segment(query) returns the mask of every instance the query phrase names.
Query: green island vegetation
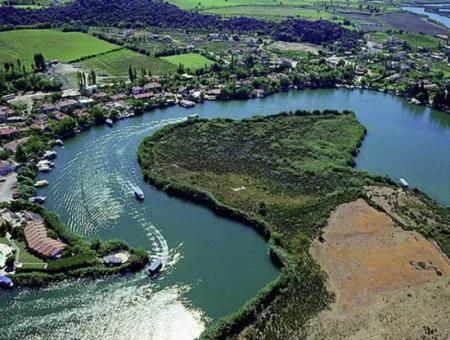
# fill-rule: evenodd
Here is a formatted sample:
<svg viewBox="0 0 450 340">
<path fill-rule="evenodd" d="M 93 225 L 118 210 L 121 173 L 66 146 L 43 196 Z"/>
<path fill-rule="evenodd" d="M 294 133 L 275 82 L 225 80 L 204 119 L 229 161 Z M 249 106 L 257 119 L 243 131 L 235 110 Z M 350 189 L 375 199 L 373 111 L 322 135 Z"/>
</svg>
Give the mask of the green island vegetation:
<svg viewBox="0 0 450 340">
<path fill-rule="evenodd" d="M 8 204 L 2 203 L 2 208 L 15 212 L 21 212 L 26 211 L 38 214 L 44 219 L 47 230 L 49 236 L 64 242 L 65 247 L 60 258 L 43 260 L 40 256 L 35 255 L 25 242 L 24 225 L 12 226 L 5 222 L 0 227 L 0 235 L 6 244 L 16 245 L 19 252 L 18 260 L 23 266 L 15 268 L 15 272 L 12 276 L 14 283 L 19 285 L 36 287 L 71 278 L 97 278 L 107 275 L 139 271 L 148 263 L 148 255 L 145 250 L 129 247 L 124 241 L 118 240 L 103 241 L 98 238 L 91 240 L 86 240 L 70 231 L 59 219 L 57 215 L 43 207 L 20 199 Z M 127 251 L 130 256 L 128 260 L 117 266 L 108 266 L 101 258 L 117 251 Z M 3 237 L 9 233 L 13 243 Z"/>
<path fill-rule="evenodd" d="M 84 33 L 80 32 L 64 32 L 56 30 L 42 29 L 33 29 L 29 30 L 17 30 L 0 32 L 0 60 L 3 62 L 15 62 L 19 59 L 22 60 L 22 64 L 28 67 L 33 63 L 33 55 L 37 53 L 42 53 L 47 60 L 57 59 L 62 62 L 69 62 L 76 61 L 82 58 L 107 52 L 119 48 L 117 46 Z"/>
<path fill-rule="evenodd" d="M 333 301 L 334 295 L 326 289 L 325 275 L 308 252 L 312 240 L 320 236 L 330 213 L 340 204 L 353 201 L 358 198 L 368 198 L 367 186 L 396 186 L 388 178 L 372 176 L 353 169 L 355 155 L 365 134 L 365 130 L 352 112 L 345 111 L 341 113 L 331 110 L 307 112 L 301 110 L 264 117 L 257 117 L 235 121 L 228 119 L 192 120 L 169 126 L 144 139 L 138 150 L 138 158 L 146 181 L 170 194 L 205 204 L 219 214 L 250 223 L 269 240 L 273 257 L 282 264 L 282 272 L 279 278 L 267 286 L 252 300 L 235 313 L 219 322 L 203 334 L 203 338 L 235 338 L 245 329 L 245 337 L 266 339 L 304 337 L 303 328 L 307 320 L 325 308 Z M 416 218 L 408 206 L 396 207 L 406 216 L 413 216 L 417 220 L 413 228 L 436 240 L 446 254 L 450 254 L 450 238 L 448 234 L 450 223 L 450 209 L 440 207 L 424 196 L 426 205 L 419 207 L 427 216 Z M 432 216 L 437 219 L 438 228 L 426 219 Z"/>
<path fill-rule="evenodd" d="M 171 62 L 150 56 L 143 55 L 128 49 L 121 49 L 119 50 L 83 60 L 79 64 L 84 69 L 93 70 L 100 75 L 105 74 L 112 77 L 128 77 L 128 68 L 131 66 L 138 70 L 144 69 L 148 74 L 159 75 L 168 73 L 177 69 Z"/>
<path fill-rule="evenodd" d="M 207 58 L 199 54 L 193 53 L 188 53 L 184 54 L 175 55 L 171 56 L 161 57 L 161 59 L 170 63 L 177 66 L 181 65 L 185 68 L 193 71 L 210 66 L 214 63 Z"/>
</svg>

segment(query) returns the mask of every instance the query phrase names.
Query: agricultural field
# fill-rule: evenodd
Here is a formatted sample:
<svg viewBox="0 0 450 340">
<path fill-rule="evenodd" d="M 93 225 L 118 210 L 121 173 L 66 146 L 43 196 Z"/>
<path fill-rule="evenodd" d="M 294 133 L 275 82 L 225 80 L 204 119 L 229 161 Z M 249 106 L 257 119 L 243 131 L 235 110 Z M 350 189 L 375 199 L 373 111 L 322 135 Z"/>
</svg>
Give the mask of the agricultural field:
<svg viewBox="0 0 450 340">
<path fill-rule="evenodd" d="M 431 49 L 438 48 L 440 43 L 442 44 L 445 42 L 439 38 L 428 35 L 415 33 L 400 33 L 388 34 L 384 32 L 371 32 L 369 35 L 371 40 L 375 41 L 379 43 L 385 43 L 389 37 L 393 36 L 397 38 L 408 42 L 411 47 L 416 48 L 422 47 Z"/>
<path fill-rule="evenodd" d="M 22 60 L 22 64 L 28 66 L 34 63 L 33 59 L 34 53 L 42 53 L 47 60 L 56 59 L 62 62 L 69 62 L 77 60 L 83 57 L 95 55 L 107 52 L 118 48 L 118 46 L 101 40 L 84 33 L 76 32 L 70 32 L 66 33 L 55 30 L 49 30 L 34 29 L 30 30 L 17 30 L 4 32 L 0 32 L 0 62 L 10 61 L 14 62 L 18 59 Z"/>
<path fill-rule="evenodd" d="M 205 9 L 221 7 L 246 6 L 272 5 L 282 3 L 282 5 L 293 6 L 314 6 L 318 2 L 313 0 L 286 0 L 278 3 L 273 0 L 199 0 L 170 0 L 169 2 L 184 9 Z M 351 7 L 356 8 L 360 5 L 358 0 L 338 0 L 330 2 L 324 2 L 324 5 L 331 7 Z M 386 6 L 383 1 L 374 1 L 370 4 Z"/>
<path fill-rule="evenodd" d="M 120 50 L 114 51 L 91 58 L 89 58 L 75 64 L 75 65 L 87 70 L 92 70 L 96 71 L 97 75 L 107 77 L 128 77 L 128 71 L 130 66 L 134 68 L 139 72 L 142 69 L 146 70 L 148 74 L 161 75 L 176 70 L 176 66 L 166 61 L 161 59 L 140 54 L 125 48 Z"/>
<path fill-rule="evenodd" d="M 171 56 L 163 57 L 159 58 L 176 66 L 183 65 L 185 69 L 189 69 L 192 71 L 199 69 L 205 66 L 209 66 L 213 64 L 213 61 L 199 54 L 193 53 L 186 53 L 188 54 L 183 54 Z"/>
<path fill-rule="evenodd" d="M 397 30 L 402 30 L 406 32 L 413 33 L 422 33 L 432 35 L 443 34 L 443 35 L 447 34 L 447 30 L 443 27 L 431 22 L 420 16 L 410 13 L 400 12 L 402 13 L 390 13 L 381 15 L 380 18 L 382 21 L 391 26 Z"/>
<path fill-rule="evenodd" d="M 208 9 L 203 11 L 203 13 L 216 14 L 227 17 L 240 16 L 257 17 L 261 18 L 268 17 L 281 20 L 286 17 L 297 17 L 310 20 L 317 20 L 321 19 L 332 20 L 337 20 L 339 16 L 319 9 L 305 8 L 292 6 L 278 5 L 267 5 L 259 6 L 234 6 Z"/>
</svg>

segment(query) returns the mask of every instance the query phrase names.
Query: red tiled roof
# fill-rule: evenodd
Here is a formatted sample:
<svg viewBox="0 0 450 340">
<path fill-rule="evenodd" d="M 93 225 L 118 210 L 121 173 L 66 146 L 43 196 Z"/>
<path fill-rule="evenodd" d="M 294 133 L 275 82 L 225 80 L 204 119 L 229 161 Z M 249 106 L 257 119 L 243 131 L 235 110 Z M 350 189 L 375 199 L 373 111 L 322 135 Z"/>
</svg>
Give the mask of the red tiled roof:
<svg viewBox="0 0 450 340">
<path fill-rule="evenodd" d="M 47 236 L 47 231 L 43 222 L 35 220 L 27 224 L 24 231 L 26 240 L 29 248 L 38 254 L 44 257 L 53 257 L 57 255 L 62 251 L 65 246 L 65 244 L 57 240 L 51 238 Z"/>
</svg>

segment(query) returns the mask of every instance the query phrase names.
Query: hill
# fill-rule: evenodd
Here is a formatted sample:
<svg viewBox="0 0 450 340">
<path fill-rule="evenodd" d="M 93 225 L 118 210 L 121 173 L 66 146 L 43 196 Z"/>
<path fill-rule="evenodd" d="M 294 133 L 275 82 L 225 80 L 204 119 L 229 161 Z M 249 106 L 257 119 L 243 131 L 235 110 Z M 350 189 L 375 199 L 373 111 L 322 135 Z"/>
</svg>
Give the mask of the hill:
<svg viewBox="0 0 450 340">
<path fill-rule="evenodd" d="M 321 20 L 315 21 L 296 19 L 287 19 L 281 22 L 268 22 L 256 19 L 242 17 L 222 20 L 218 16 L 201 14 L 194 12 L 189 12 L 167 3 L 155 0 L 133 0 L 129 1 L 121 0 L 80 0 L 61 6 L 53 7 L 37 11 L 7 7 L 0 7 L 0 26 L 9 27 L 37 25 L 61 25 L 65 24 L 87 26 L 104 26 L 141 27 L 146 25 L 155 27 L 188 29 L 216 31 L 242 32 L 269 35 L 277 39 L 289 41 L 302 41 L 316 43 L 334 41 L 344 38 L 354 38 L 358 35 L 330 22 Z"/>
</svg>

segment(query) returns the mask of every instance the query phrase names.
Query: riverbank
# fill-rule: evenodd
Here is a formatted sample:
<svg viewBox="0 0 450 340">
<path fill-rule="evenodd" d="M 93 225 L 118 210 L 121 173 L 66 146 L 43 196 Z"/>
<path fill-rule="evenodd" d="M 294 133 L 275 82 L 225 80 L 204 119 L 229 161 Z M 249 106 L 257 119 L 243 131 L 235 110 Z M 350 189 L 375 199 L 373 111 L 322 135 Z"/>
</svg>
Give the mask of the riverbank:
<svg viewBox="0 0 450 340">
<path fill-rule="evenodd" d="M 319 111 L 314 115 L 299 111 L 294 114 L 287 114 L 236 121 L 221 119 L 209 121 L 201 120 L 170 126 L 144 140 L 138 151 L 138 157 L 146 180 L 169 193 L 205 204 L 224 215 L 234 218 L 247 215 L 257 229 L 269 235 L 271 246 L 275 248 L 284 264 L 280 279 L 262 291 L 261 295 L 233 315 L 205 333 L 204 338 L 224 338 L 228 336 L 305 336 L 303 327 L 309 319 L 333 301 L 333 296 L 325 287 L 325 279 L 321 270 L 308 254 L 308 246 L 313 238 L 319 237 L 330 212 L 339 205 L 366 196 L 365 186 L 370 183 L 386 186 L 393 185 L 388 179 L 374 177 L 352 170 L 352 156 L 358 148 L 363 135 L 363 131 L 352 114 L 340 115 L 331 111 L 321 116 Z M 314 150 L 315 158 L 309 159 L 309 150 Z M 446 249 L 445 237 L 441 246 Z"/>
</svg>

